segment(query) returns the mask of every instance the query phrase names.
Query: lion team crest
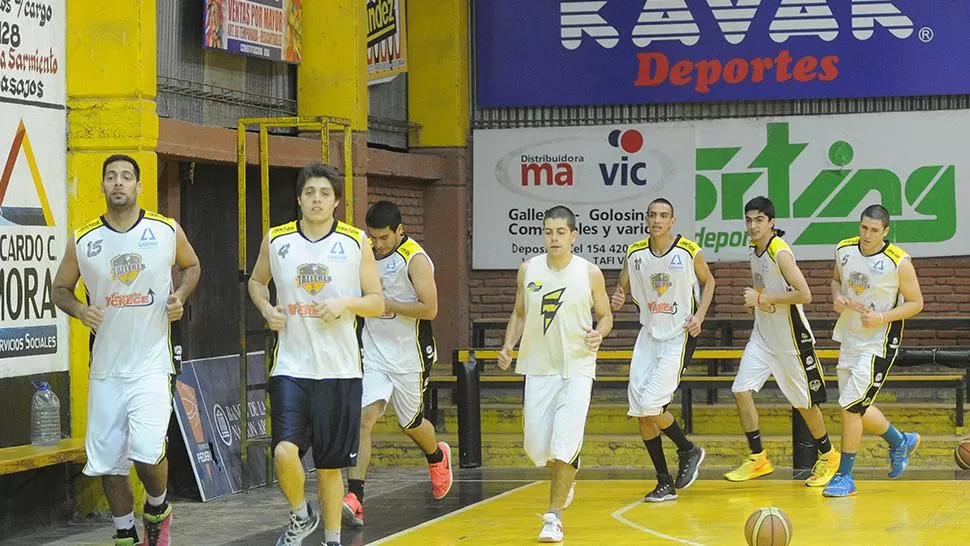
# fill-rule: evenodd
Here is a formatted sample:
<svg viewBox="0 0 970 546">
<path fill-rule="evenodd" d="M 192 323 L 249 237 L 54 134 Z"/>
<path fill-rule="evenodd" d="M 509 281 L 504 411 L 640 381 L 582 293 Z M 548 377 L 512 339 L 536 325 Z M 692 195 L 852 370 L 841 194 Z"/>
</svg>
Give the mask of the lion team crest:
<svg viewBox="0 0 970 546">
<path fill-rule="evenodd" d="M 865 274 L 858 272 L 852 272 L 849 276 L 847 283 L 853 292 L 858 296 L 870 288 L 869 278 Z"/>
<path fill-rule="evenodd" d="M 670 277 L 667 273 L 657 273 L 650 276 L 650 283 L 652 288 L 659 296 L 663 296 L 665 293 L 672 285 Z"/>
<path fill-rule="evenodd" d="M 328 268 L 322 264 L 303 264 L 297 267 L 297 284 L 305 290 L 313 297 L 322 291 L 328 283 L 332 281 Z"/>
<path fill-rule="evenodd" d="M 129 286 L 133 283 L 140 273 L 146 267 L 140 255 L 135 253 L 127 253 L 112 258 L 110 262 L 111 272 L 112 279 L 118 280 Z"/>
</svg>

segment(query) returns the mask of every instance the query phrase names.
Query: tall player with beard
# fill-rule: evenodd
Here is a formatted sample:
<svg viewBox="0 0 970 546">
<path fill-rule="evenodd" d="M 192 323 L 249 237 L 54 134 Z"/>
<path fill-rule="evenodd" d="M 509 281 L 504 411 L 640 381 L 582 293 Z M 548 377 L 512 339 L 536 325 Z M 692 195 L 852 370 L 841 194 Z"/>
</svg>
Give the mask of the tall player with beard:
<svg viewBox="0 0 970 546">
<path fill-rule="evenodd" d="M 107 208 L 105 214 L 77 230 L 68 246 L 53 283 L 53 303 L 92 329 L 93 343 L 91 352 L 85 475 L 100 476 L 116 528 L 115 544 L 121 546 L 138 544 L 133 511 L 133 495 L 128 475 L 133 463 L 148 495 L 143 515 L 146 545 L 166 546 L 170 543 L 171 505 L 166 501 L 168 462 L 166 455 L 168 425 L 172 409 L 172 376 L 175 372 L 170 322 L 180 320 L 184 305 L 202 274 L 198 259 L 180 226 L 172 219 L 140 208 L 137 201 L 141 188 L 139 165 L 132 157 L 117 154 L 104 160 L 102 188 Z M 81 303 L 73 293 L 79 279 L 83 279 L 89 303 Z M 174 284 L 172 278 L 173 265 L 179 270 Z"/>
<path fill-rule="evenodd" d="M 630 246 L 620 276 L 618 285 L 611 299 L 612 310 L 618 311 L 624 303 L 628 290 L 638 308 L 641 327 L 633 352 L 628 390 L 629 408 L 628 415 L 638 418 L 641 437 L 657 473 L 658 485 L 644 497 L 645 502 L 662 502 L 677 499 L 677 489 L 686 489 L 696 480 L 706 452 L 688 439 L 672 415 L 666 409 L 679 385 L 684 369 L 691 359 L 701 327 L 714 295 L 715 281 L 698 245 L 692 241 L 670 232 L 676 221 L 672 204 L 667 199 L 657 198 L 649 204 L 646 216 L 650 236 Z M 662 447 L 661 432 L 676 444 L 679 458 L 676 480 L 670 475 Z"/>
</svg>

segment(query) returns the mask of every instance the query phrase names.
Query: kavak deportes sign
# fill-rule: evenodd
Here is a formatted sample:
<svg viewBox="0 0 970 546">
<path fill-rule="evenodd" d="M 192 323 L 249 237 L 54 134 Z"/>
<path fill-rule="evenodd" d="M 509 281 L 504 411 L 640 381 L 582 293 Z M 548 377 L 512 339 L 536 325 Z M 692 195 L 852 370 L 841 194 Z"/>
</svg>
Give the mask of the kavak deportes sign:
<svg viewBox="0 0 970 546">
<path fill-rule="evenodd" d="M 964 69 L 970 50 L 966 27 L 970 17 L 970 2 L 947 0 L 541 0 L 492 0 L 476 3 L 477 101 L 483 107 L 545 106 L 709 101 L 962 94 L 970 92 L 970 71 Z"/>
</svg>

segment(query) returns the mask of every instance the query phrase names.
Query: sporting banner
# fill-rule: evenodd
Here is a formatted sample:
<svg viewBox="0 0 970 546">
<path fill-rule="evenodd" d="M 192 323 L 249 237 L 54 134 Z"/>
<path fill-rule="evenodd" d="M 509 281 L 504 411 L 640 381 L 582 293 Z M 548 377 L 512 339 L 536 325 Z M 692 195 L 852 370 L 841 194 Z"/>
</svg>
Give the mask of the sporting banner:
<svg viewBox="0 0 970 546">
<path fill-rule="evenodd" d="M 203 502 L 241 491 L 242 467 L 240 437 L 241 422 L 239 370 L 238 355 L 186 361 L 182 363 L 183 372 L 177 377 L 175 403 L 178 422 Z M 248 392 L 248 418 L 247 432 L 249 437 L 266 434 L 268 421 L 264 388 Z M 251 447 L 248 456 L 248 469 L 251 485 L 258 486 L 266 484 L 266 460 L 264 447 Z M 264 376 L 264 358 L 261 352 L 249 354 L 249 385 L 262 383 Z M 305 471 L 312 468 L 312 453 L 309 449 L 303 460 Z"/>
<path fill-rule="evenodd" d="M 744 223 L 743 205 L 754 196 L 766 195 L 776 204 L 776 223 L 800 260 L 831 260 L 838 241 L 858 234 L 859 215 L 866 206 L 880 202 L 892 215 L 889 238 L 916 257 L 968 255 L 970 251 L 970 223 L 960 220 L 958 211 L 970 208 L 970 188 L 956 183 L 961 173 L 970 172 L 970 162 L 962 136 L 970 121 L 970 110 L 721 120 L 647 125 L 636 129 L 646 135 L 645 143 L 658 142 L 670 151 L 644 163 L 662 163 L 661 173 L 671 172 L 676 182 L 655 190 L 649 183 L 624 196 L 612 215 L 629 209 L 640 226 L 645 204 L 655 197 L 665 197 L 676 203 L 677 231 L 699 242 L 708 261 L 746 260 L 748 240 Z M 475 132 L 474 149 L 473 266 L 477 269 L 514 269 L 526 256 L 542 252 L 541 219 L 518 213 L 557 202 L 576 203 L 583 224 L 589 224 L 591 210 L 616 192 L 616 183 L 607 184 L 613 168 L 600 155 L 593 166 L 577 151 L 549 148 L 561 136 L 594 144 L 605 134 L 626 134 L 627 127 L 583 127 Z M 618 267 L 624 246 L 644 237 L 642 228 L 631 234 L 614 226 L 607 234 L 603 224 L 592 237 L 600 237 L 593 260 L 605 268 Z M 616 173 L 633 173 L 630 155 L 626 172 L 620 167 Z M 555 193 L 559 180 L 569 192 Z M 581 233 L 579 240 L 585 244 L 592 236 Z M 576 176 L 577 166 L 585 168 L 584 176 Z M 595 176 L 586 176 L 591 165 Z"/>
<path fill-rule="evenodd" d="M 302 0 L 204 0 L 204 47 L 226 51 L 230 53 L 258 57 L 271 60 L 297 63 L 301 61 L 302 21 Z"/>
<path fill-rule="evenodd" d="M 691 224 L 694 135 L 689 127 L 641 125 L 635 126 L 494 130 L 479 130 L 474 133 L 473 233 L 473 267 L 480 269 L 514 269 L 525 259 L 543 252 L 542 212 L 555 205 L 567 205 L 576 215 L 579 234 L 574 251 L 603 268 L 612 269 L 621 267 L 627 244 L 645 237 L 645 211 L 652 198 L 663 196 L 671 201 L 679 215 L 678 226 L 691 232 Z"/>
<path fill-rule="evenodd" d="M 364 0 L 366 4 L 368 26 L 367 39 L 367 61 L 369 84 L 385 83 L 399 74 L 407 71 L 407 39 L 406 16 L 406 0 Z"/>
<path fill-rule="evenodd" d="M 52 282 L 67 241 L 66 128 L 64 57 L 65 9 L 63 3 L 16 2 L 0 0 L 0 378 L 68 370 L 68 344 L 67 317 L 53 305 Z"/>
<path fill-rule="evenodd" d="M 970 71 L 965 69 L 965 59 L 970 57 L 967 23 L 970 19 L 970 3 L 951 0 L 648 0 L 491 0 L 475 2 L 477 100 L 480 107 L 499 107 L 658 103 L 673 102 L 928 95 L 970 93 Z"/>
</svg>

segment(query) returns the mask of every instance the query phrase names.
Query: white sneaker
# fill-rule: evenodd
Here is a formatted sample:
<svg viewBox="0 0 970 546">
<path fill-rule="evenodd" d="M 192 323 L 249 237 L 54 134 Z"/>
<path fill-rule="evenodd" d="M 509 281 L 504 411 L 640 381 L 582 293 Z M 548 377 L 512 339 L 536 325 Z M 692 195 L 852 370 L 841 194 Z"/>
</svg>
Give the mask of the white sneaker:
<svg viewBox="0 0 970 546">
<path fill-rule="evenodd" d="M 558 543 L 563 541 L 564 534 L 561 520 L 555 514 L 549 513 L 543 514 L 543 524 L 538 537 L 538 542 L 543 543 Z"/>
<path fill-rule="evenodd" d="M 570 506 L 573 501 L 575 493 L 575 481 L 571 486 L 563 505 L 562 509 L 564 510 Z"/>
</svg>

